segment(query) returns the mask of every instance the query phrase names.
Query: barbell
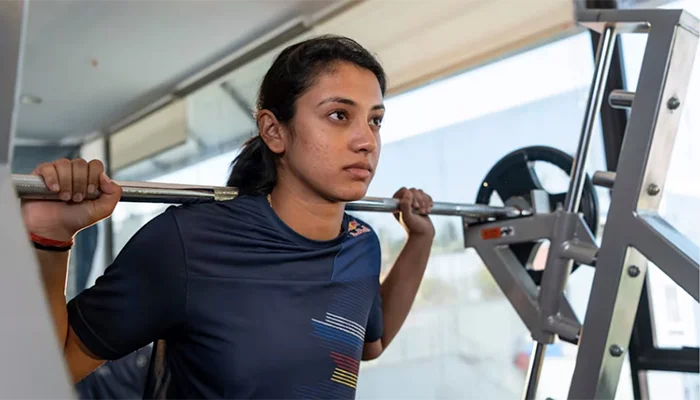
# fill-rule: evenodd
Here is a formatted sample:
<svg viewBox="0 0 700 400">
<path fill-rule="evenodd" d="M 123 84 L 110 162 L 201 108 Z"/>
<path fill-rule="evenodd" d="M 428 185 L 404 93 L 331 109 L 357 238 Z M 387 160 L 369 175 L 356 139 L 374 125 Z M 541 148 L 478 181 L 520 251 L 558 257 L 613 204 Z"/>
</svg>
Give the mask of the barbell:
<svg viewBox="0 0 700 400">
<path fill-rule="evenodd" d="M 238 196 L 237 189 L 230 187 L 210 186 L 121 181 L 114 181 L 121 187 L 123 192 L 120 201 L 125 202 L 167 203 L 177 204 L 200 200 L 208 201 L 225 201 L 232 200 Z M 440 202 L 435 202 L 430 213 L 437 215 L 460 216 L 482 220 L 489 220 L 505 218 L 511 218 L 528 215 L 529 210 L 509 206 L 505 207 L 492 206 L 477 204 L 464 204 Z M 13 183 L 20 198 L 27 200 L 60 200 L 57 193 L 49 191 L 42 178 L 38 176 L 16 174 L 12 176 Z M 395 199 L 376 197 L 365 197 L 360 200 L 348 203 L 346 209 L 353 211 L 390 212 L 398 210 L 399 203 Z M 89 194 L 85 198 L 89 200 L 99 197 L 99 193 Z"/>
<path fill-rule="evenodd" d="M 455 216 L 463 217 L 466 224 L 471 225 L 505 219 L 530 217 L 536 212 L 552 212 L 564 202 L 567 193 L 550 193 L 545 190 L 534 167 L 534 163 L 543 162 L 551 164 L 569 175 L 575 161 L 572 156 L 555 148 L 543 146 L 532 146 L 513 151 L 495 163 L 483 180 L 478 191 L 475 204 L 467 204 L 443 202 L 435 202 L 430 212 L 432 215 Z M 221 186 L 212 186 L 126 181 L 114 181 L 122 187 L 122 202 L 132 202 L 182 204 L 200 201 L 227 201 L 235 199 L 238 194 L 236 188 Z M 60 200 L 57 193 L 51 192 L 39 176 L 15 174 L 12 179 L 17 194 L 20 198 L 30 200 Z M 591 180 L 586 176 L 580 209 L 584 219 L 593 234 L 597 233 L 598 221 L 598 199 Z M 347 211 L 386 212 L 396 212 L 399 208 L 398 201 L 392 198 L 366 197 L 360 200 L 351 202 L 346 205 Z M 534 256 L 539 248 L 540 242 L 525 242 L 508 245 L 518 260 L 527 267 L 531 266 Z M 549 210 L 533 210 L 532 194 L 545 192 L 548 197 Z M 542 271 L 528 270 L 536 284 L 540 283 Z M 498 194 L 504 205 L 493 205 L 493 194 Z M 99 193 L 87 194 L 87 199 L 97 198 Z"/>
</svg>

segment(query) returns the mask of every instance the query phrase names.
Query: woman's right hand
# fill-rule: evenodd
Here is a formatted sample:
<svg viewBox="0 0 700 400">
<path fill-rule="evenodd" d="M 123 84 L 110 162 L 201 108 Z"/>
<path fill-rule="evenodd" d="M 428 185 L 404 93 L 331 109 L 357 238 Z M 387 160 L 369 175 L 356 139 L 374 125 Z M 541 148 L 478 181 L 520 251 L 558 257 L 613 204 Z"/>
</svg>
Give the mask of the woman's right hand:
<svg viewBox="0 0 700 400">
<path fill-rule="evenodd" d="M 106 176 L 102 162 L 98 160 L 88 162 L 83 159 L 77 159 L 71 160 L 61 159 L 53 162 L 41 164 L 31 173 L 43 178 L 46 185 L 52 192 L 58 193 L 61 201 L 49 200 L 22 200 L 22 214 L 25 225 L 29 232 L 51 239 L 62 241 L 70 241 L 77 232 L 110 216 L 121 197 L 122 191 L 120 186 L 115 183 Z M 98 199 L 92 200 L 85 200 L 87 193 L 96 193 L 98 189 L 101 193 Z"/>
</svg>

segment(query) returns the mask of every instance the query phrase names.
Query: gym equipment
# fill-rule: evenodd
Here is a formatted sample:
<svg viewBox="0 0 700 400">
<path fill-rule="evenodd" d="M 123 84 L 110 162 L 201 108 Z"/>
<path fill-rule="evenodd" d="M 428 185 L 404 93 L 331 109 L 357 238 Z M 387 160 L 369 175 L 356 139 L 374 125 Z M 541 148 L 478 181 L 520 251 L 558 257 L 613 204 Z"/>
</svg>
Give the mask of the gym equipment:
<svg viewBox="0 0 700 400">
<path fill-rule="evenodd" d="M 538 199 L 543 208 L 540 212 L 553 212 L 558 205 L 563 205 L 566 197 L 566 192 L 560 193 L 547 193 L 539 179 L 534 167 L 534 162 L 545 162 L 555 166 L 568 173 L 572 170 L 574 163 L 573 157 L 566 153 L 557 149 L 545 146 L 532 146 L 513 151 L 497 162 L 488 173 L 480 186 L 476 199 L 476 204 L 489 204 L 495 192 L 508 205 L 518 206 L 523 209 L 531 209 L 534 195 L 545 196 Z M 596 236 L 598 225 L 598 199 L 591 180 L 586 176 L 581 205 L 579 209 L 593 237 Z M 540 240 L 531 242 L 514 243 L 509 246 L 518 261 L 525 266 L 530 266 L 541 245 Z M 536 284 L 540 284 L 543 274 L 543 270 L 533 270 L 528 268 L 527 272 Z M 576 270 L 580 264 L 574 263 L 572 272 Z"/>
<path fill-rule="evenodd" d="M 220 187 L 142 182 L 114 181 L 123 188 L 123 193 L 120 201 L 127 202 L 174 203 L 181 203 L 193 200 L 207 200 L 220 201 L 231 200 L 237 196 L 237 189 L 229 187 Z M 529 210 L 515 207 L 495 207 L 483 205 L 435 202 L 430 214 L 441 215 L 462 216 L 477 220 L 489 220 L 518 217 L 524 215 L 529 215 Z M 18 194 L 22 199 L 59 200 L 56 193 L 50 192 L 41 178 L 33 175 L 13 174 L 12 181 Z M 346 209 L 356 211 L 392 212 L 399 210 L 399 204 L 395 199 L 375 197 L 366 197 L 361 200 L 349 203 Z M 99 197 L 99 193 L 86 196 L 87 200 Z"/>
<path fill-rule="evenodd" d="M 612 108 L 621 109 L 629 109 L 632 105 L 634 98 L 634 92 L 625 91 L 621 90 L 612 90 L 609 96 L 609 103 Z"/>
<path fill-rule="evenodd" d="M 695 53 L 700 22 L 684 10 L 584 10 L 576 12 L 579 23 L 602 34 L 596 56 L 596 65 L 578 147 L 571 164 L 569 188 L 565 196 L 553 196 L 558 205 L 553 212 L 550 206 L 553 197 L 529 181 L 523 183 L 503 207 L 441 203 L 433 213 L 461 216 L 464 222 L 465 246 L 475 249 L 536 340 L 523 398 L 535 398 L 546 347 L 558 337 L 580 345 L 568 398 L 610 399 L 615 396 L 626 345 L 629 341 L 649 259 L 697 301 L 699 297 L 700 255 L 699 248 L 657 215 Z M 43 293 L 19 214 L 13 177 L 9 173 L 10 140 L 14 131 L 13 109 L 18 92 L 16 85 L 18 67 L 20 63 L 26 3 L 21 0 L 0 2 L 0 21 L 7 34 L 0 36 L 0 49 L 11 61 L 0 65 L 0 104 L 0 120 L 11 134 L 0 137 L 0 197 L 4 230 L 0 248 L 9 259 L 8 279 L 0 280 L 0 293 L 7 298 L 0 303 L 9 319 L 6 326 L 21 327 L 15 330 L 0 330 L 0 345 L 5 359 L 13 362 L 0 376 L 0 387 L 6 397 L 68 397 L 67 375 L 49 325 L 50 318 L 42 297 Z M 586 214 L 587 191 L 591 191 L 585 168 L 594 125 L 601 105 L 613 48 L 617 35 L 624 32 L 649 34 L 638 86 L 639 92 L 629 96 L 630 117 L 616 172 L 594 173 L 593 181 L 613 189 L 607 224 L 598 247 L 594 238 L 596 217 Z M 575 263 L 597 266 L 584 322 L 585 332 L 562 291 Z M 539 288 L 513 250 L 513 245 L 536 242 L 548 238 L 551 243 Z M 217 199 L 211 190 L 167 186 L 129 193 L 130 198 L 171 201 L 203 197 Z M 350 204 L 351 209 L 390 212 L 396 210 L 396 202 L 390 199 L 368 199 Z M 20 296 L 30 301 L 23 303 L 23 314 L 12 310 Z M 27 197 L 43 195 L 39 192 L 19 194 Z M 499 183 L 487 177 L 487 185 Z"/>
</svg>

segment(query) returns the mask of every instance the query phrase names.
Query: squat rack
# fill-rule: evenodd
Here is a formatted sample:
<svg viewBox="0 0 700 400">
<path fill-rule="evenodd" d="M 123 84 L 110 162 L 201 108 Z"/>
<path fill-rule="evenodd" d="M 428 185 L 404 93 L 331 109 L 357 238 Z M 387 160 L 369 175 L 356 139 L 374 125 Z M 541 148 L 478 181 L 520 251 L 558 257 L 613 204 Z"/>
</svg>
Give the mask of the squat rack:
<svg viewBox="0 0 700 400">
<path fill-rule="evenodd" d="M 528 399 L 535 397 L 546 345 L 558 338 L 579 344 L 579 352 L 569 394 L 570 398 L 613 398 L 617 388 L 622 362 L 630 336 L 649 259 L 656 264 L 698 302 L 699 254 L 696 246 L 657 215 L 697 44 L 699 24 L 697 19 L 686 12 L 673 10 L 583 10 L 576 15 L 581 24 L 601 33 L 594 76 L 565 205 L 551 213 L 541 196 L 533 195 L 532 209 L 522 212 L 508 208 L 438 203 L 439 214 L 463 216 L 466 247 L 474 247 L 537 342 L 524 397 Z M 0 280 L 0 306 L 8 328 L 0 330 L 0 345 L 4 359 L 13 362 L 0 375 L 0 383 L 5 397 L 73 397 L 61 352 L 55 342 L 50 317 L 32 251 L 24 239 L 15 184 L 10 168 L 26 21 L 26 5 L 24 0 L 0 1 L 0 54 L 8 55 L 0 63 L 0 123 L 8 135 L 0 136 L 0 213 L 4 223 L 0 235 L 0 248 L 6 256 L 5 274 L 11 278 Z M 587 155 L 593 128 L 602 103 L 612 51 L 618 34 L 627 32 L 649 34 L 637 93 L 616 93 L 608 100 L 617 107 L 631 107 L 631 113 L 616 173 L 600 172 L 594 181 L 613 189 L 607 226 L 599 248 L 577 209 L 581 199 Z M 562 293 L 574 262 L 597 266 L 584 323 L 585 331 Z M 551 243 L 541 286 L 537 287 L 507 245 L 549 238 Z M 352 209 L 372 211 L 392 211 L 396 205 L 388 200 L 368 198 L 354 204 Z M 492 221 L 473 218 L 484 213 L 495 213 L 506 219 Z M 16 310 L 17 298 L 23 298 L 21 313 Z"/>
<path fill-rule="evenodd" d="M 537 342 L 531 362 L 524 398 L 535 399 L 546 344 L 553 343 L 555 336 L 578 344 L 579 348 L 569 393 L 571 399 L 612 399 L 616 394 L 620 373 L 632 330 L 649 260 L 660 268 L 698 302 L 700 252 L 695 244 L 666 222 L 658 212 L 697 47 L 699 23 L 697 18 L 682 10 L 580 10 L 576 16 L 581 24 L 600 33 L 595 70 L 565 208 L 549 214 L 535 214 L 529 218 L 499 221 L 483 225 L 465 224 L 465 246 L 475 248 Z M 636 93 L 613 92 L 609 99 L 612 106 L 631 108 L 616 172 L 601 171 L 594 175 L 594 183 L 613 189 L 606 228 L 598 248 L 571 207 L 580 197 L 579 182 L 583 175 L 593 123 L 599 113 L 616 37 L 621 33 L 647 34 L 648 38 Z M 583 325 L 579 324 L 562 295 L 573 261 L 595 266 L 596 270 Z M 545 238 L 550 239 L 551 243 L 541 285 L 537 288 L 523 275 L 523 266 L 504 245 Z M 493 231 L 502 233 L 494 238 Z"/>
</svg>

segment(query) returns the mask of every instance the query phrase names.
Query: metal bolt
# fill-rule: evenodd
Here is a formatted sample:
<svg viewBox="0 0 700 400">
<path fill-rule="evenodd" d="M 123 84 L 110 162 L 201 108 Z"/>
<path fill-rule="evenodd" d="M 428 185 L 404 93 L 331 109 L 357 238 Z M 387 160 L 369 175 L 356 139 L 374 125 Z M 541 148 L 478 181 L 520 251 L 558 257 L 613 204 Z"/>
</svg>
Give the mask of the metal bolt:
<svg viewBox="0 0 700 400">
<path fill-rule="evenodd" d="M 611 345 L 609 349 L 609 353 L 614 357 L 619 357 L 623 355 L 624 351 L 619 345 Z"/>
<path fill-rule="evenodd" d="M 680 101 L 679 99 L 675 97 L 671 97 L 668 101 L 667 103 L 667 107 L 671 110 L 673 110 L 677 109 L 680 105 Z"/>
<path fill-rule="evenodd" d="M 635 277 L 639 276 L 640 272 L 640 268 L 635 265 L 633 265 L 628 268 L 628 272 L 629 276 L 634 277 Z"/>
<path fill-rule="evenodd" d="M 648 194 L 654 196 L 660 193 L 660 187 L 656 184 L 653 183 L 648 186 L 647 191 Z"/>
</svg>

